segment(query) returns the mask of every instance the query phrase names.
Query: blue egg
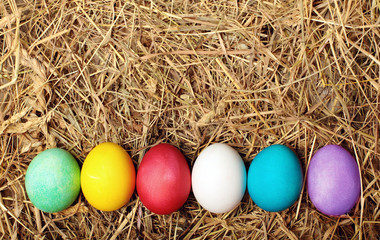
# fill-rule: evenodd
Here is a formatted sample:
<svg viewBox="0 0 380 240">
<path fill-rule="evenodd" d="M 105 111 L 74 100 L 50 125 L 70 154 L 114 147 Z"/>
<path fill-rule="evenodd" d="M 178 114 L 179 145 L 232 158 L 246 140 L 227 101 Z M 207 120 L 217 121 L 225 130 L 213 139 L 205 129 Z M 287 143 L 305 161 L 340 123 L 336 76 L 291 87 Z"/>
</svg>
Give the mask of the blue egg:
<svg viewBox="0 0 380 240">
<path fill-rule="evenodd" d="M 303 174 L 300 162 L 295 153 L 289 148 L 283 145 L 272 145 L 259 152 L 252 162 L 249 168 L 247 180 L 248 192 L 255 204 L 266 211 L 275 212 L 281 211 L 286 209 L 292 205 L 298 199 L 301 192 L 303 181 Z"/>
</svg>

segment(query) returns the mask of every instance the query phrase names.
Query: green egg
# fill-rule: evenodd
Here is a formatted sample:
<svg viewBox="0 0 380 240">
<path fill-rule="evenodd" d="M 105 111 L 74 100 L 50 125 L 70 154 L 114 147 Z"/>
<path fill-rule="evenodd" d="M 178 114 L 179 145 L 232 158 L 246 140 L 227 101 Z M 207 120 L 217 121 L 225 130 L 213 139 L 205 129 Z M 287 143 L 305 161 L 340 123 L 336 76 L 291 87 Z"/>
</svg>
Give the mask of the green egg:
<svg viewBox="0 0 380 240">
<path fill-rule="evenodd" d="M 56 148 L 52 148 L 44 151 L 38 154 L 31 162 L 26 172 L 25 181 L 26 191 L 31 202 L 39 209 L 45 212 L 52 213 L 61 211 L 69 207 L 75 200 L 77 198 L 80 191 L 80 168 L 74 157 L 68 152 L 62 149 Z"/>
</svg>

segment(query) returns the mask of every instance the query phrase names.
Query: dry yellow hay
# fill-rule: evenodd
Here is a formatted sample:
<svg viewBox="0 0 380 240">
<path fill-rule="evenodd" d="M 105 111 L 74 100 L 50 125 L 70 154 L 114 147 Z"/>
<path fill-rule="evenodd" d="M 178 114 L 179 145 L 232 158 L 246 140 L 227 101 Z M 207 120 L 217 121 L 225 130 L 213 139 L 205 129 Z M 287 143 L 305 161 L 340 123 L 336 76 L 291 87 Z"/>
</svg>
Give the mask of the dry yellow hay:
<svg viewBox="0 0 380 240">
<path fill-rule="evenodd" d="M 58 239 L 215 239 L 376 239 L 380 237 L 379 144 L 380 38 L 379 1 L 341 0 L 318 1 L 238 0 L 106 1 L 28 1 L 0 0 L 0 208 L 0 236 L 6 239 L 29 239 L 33 238 Z M 114 141 L 127 149 L 137 167 L 147 149 L 158 142 L 168 142 L 180 148 L 191 166 L 200 151 L 211 142 L 226 142 L 238 150 L 247 165 L 260 150 L 274 143 L 287 144 L 297 152 L 305 170 L 313 151 L 327 144 L 340 144 L 354 154 L 360 164 L 363 186 L 361 201 L 349 215 L 339 218 L 328 217 L 315 210 L 304 190 L 298 203 L 282 213 L 270 213 L 259 209 L 246 194 L 241 205 L 229 213 L 218 215 L 208 213 L 199 206 L 192 195 L 181 210 L 168 216 L 153 215 L 143 207 L 136 194 L 128 205 L 115 212 L 97 212 L 81 196 L 72 208 L 57 214 L 47 214 L 36 210 L 27 197 L 24 185 L 24 176 L 30 160 L 42 150 L 56 146 L 69 150 L 81 163 L 94 145 L 105 141 Z"/>
</svg>

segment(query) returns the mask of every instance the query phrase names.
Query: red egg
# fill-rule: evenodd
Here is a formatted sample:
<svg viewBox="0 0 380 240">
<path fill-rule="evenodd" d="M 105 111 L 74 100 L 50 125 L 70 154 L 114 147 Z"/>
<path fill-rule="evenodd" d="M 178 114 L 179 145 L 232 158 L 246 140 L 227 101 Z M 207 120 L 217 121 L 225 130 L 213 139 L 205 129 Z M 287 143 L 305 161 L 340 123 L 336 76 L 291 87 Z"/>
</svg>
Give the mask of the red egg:
<svg viewBox="0 0 380 240">
<path fill-rule="evenodd" d="M 169 144 L 163 143 L 155 146 L 146 153 L 143 158 L 138 169 L 136 183 L 136 188 L 141 201 L 151 212 L 158 214 L 169 214 L 181 208 L 186 201 L 190 192 L 191 186 L 191 176 L 189 167 L 183 154 L 175 147 Z"/>
</svg>

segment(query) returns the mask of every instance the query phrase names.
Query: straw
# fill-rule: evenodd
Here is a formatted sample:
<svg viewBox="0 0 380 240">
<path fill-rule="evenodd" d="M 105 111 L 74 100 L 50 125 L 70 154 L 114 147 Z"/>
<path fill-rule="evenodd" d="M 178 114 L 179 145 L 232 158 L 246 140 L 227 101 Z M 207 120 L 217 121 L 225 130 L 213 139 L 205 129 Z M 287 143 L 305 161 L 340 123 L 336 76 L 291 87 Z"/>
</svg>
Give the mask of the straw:
<svg viewBox="0 0 380 240">
<path fill-rule="evenodd" d="M 380 237 L 380 176 L 379 172 L 380 68 L 379 1 L 209 1 L 8 1 L 0 1 L 0 236 L 9 239 L 43 238 L 48 239 L 214 239 L 376 239 Z M 324 215 L 315 209 L 304 190 L 299 200 L 287 210 L 277 213 L 266 212 L 257 207 L 246 194 L 241 204 L 229 213 L 217 215 L 208 212 L 199 205 L 192 194 L 180 210 L 168 216 L 155 215 L 146 209 L 135 194 L 126 206 L 114 212 L 98 212 L 81 195 L 71 208 L 55 215 L 36 210 L 27 196 L 24 183 L 26 170 L 33 157 L 47 148 L 58 147 L 71 151 L 81 165 L 93 146 L 106 141 L 118 143 L 129 152 L 137 168 L 146 151 L 157 142 L 168 142 L 182 150 L 191 167 L 202 149 L 211 143 L 224 142 L 235 148 L 242 156 L 247 166 L 258 152 L 269 145 L 277 143 L 289 146 L 297 153 L 305 171 L 312 153 L 327 144 L 341 144 L 357 159 L 361 171 L 363 192 L 357 205 L 348 215 L 337 218 Z"/>
</svg>

